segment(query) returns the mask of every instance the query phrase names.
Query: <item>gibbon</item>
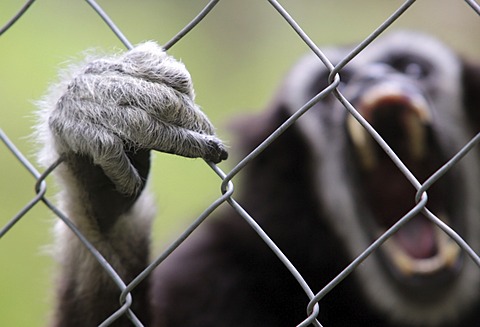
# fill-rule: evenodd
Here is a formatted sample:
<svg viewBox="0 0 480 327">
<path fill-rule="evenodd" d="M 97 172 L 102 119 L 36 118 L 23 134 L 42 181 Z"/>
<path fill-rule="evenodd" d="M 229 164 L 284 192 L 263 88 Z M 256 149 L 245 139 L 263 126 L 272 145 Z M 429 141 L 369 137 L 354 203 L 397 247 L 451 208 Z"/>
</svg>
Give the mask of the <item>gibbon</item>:
<svg viewBox="0 0 480 327">
<path fill-rule="evenodd" d="M 60 185 L 59 206 L 128 284 L 150 261 L 150 229 L 155 206 L 145 187 L 150 168 L 150 151 L 155 150 L 218 163 L 227 158 L 227 151 L 210 122 L 195 103 L 191 78 L 185 67 L 150 41 L 120 55 L 93 59 L 64 75 L 41 103 L 42 163 L 49 164 L 61 156 L 65 161 L 55 170 Z M 387 229 L 414 207 L 416 190 L 375 141 L 331 93 L 318 102 L 245 168 L 234 198 L 250 213 L 291 261 L 312 288 L 317 293 Z M 480 65 L 466 60 L 434 38 L 423 34 L 401 31 L 378 38 L 341 70 L 338 89 L 390 146 L 421 183 L 427 179 L 480 131 Z M 309 299 L 282 263 L 234 210 L 226 206 L 205 222 L 133 292 L 133 311 L 146 327 L 295 326 L 306 319 Z M 350 275 L 319 302 L 318 322 L 327 327 L 362 326 L 407 327 L 480 326 L 480 268 L 441 229 L 420 213 L 402 227 Z M 61 268 L 58 277 L 57 305 L 51 326 L 97 326 L 118 309 L 120 291 L 81 243 L 62 222 L 58 222 L 56 247 Z M 292 114 L 329 85 L 329 71 L 313 53 L 301 58 L 287 75 L 266 111 L 235 124 L 239 147 L 231 149 L 241 156 L 249 153 Z M 480 252 L 480 160 L 477 146 L 428 190 L 428 209 L 459 233 L 473 249 Z M 349 46 L 321 48 L 334 65 L 352 50 Z M 120 317 L 113 326 L 132 326 L 127 317 Z"/>
</svg>

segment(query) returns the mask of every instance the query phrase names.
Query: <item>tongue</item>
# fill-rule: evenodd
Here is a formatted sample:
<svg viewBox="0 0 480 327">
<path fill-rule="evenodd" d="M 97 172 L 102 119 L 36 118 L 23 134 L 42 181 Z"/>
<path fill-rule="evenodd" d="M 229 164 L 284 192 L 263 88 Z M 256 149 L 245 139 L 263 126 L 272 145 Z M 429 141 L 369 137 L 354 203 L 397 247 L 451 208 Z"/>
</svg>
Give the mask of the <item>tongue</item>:
<svg viewBox="0 0 480 327">
<path fill-rule="evenodd" d="M 435 231 L 432 223 L 425 218 L 417 216 L 413 218 L 400 229 L 394 236 L 395 239 L 399 246 L 410 256 L 417 259 L 427 259 L 437 254 L 437 248 Z"/>
</svg>

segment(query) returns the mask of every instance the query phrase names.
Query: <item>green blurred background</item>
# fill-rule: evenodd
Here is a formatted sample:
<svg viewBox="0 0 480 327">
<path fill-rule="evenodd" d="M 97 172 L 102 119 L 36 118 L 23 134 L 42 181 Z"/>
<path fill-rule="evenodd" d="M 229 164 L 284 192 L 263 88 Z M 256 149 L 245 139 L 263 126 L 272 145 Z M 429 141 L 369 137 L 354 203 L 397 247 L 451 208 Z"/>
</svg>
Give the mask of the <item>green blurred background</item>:
<svg viewBox="0 0 480 327">
<path fill-rule="evenodd" d="M 266 105 L 283 75 L 299 55 L 308 49 L 267 1 L 251 0 L 226 0 L 221 2 L 201 24 L 171 49 L 170 53 L 184 61 L 191 73 L 196 87 L 197 101 L 215 124 L 221 137 L 228 142 L 231 138 L 227 126 L 232 117 L 259 110 Z M 0 127 L 31 161 L 35 161 L 35 146 L 30 136 L 34 122 L 34 100 L 39 99 L 49 84 L 56 79 L 57 70 L 68 62 L 79 58 L 85 49 L 96 48 L 101 50 L 122 49 L 122 45 L 105 24 L 84 1 L 38 0 L 17 24 L 0 37 Z M 48 254 L 48 246 L 52 240 L 51 234 L 53 215 L 41 203 L 34 208 L 0 240 L 0 326 L 32 327 L 46 325 L 52 300 L 54 261 Z M 155 227 L 155 248 L 159 251 L 220 194 L 218 179 L 203 161 L 185 159 L 156 153 L 151 184 L 159 203 L 159 215 Z M 317 44 L 350 43 L 363 39 L 399 6 L 403 1 L 367 0 L 363 1 L 353 0 L 284 0 L 282 4 Z M 207 1 L 172 0 L 168 1 L 129 1 L 119 0 L 99 2 L 132 43 L 153 39 L 161 44 L 166 42 L 201 10 Z M 464 54 L 479 58 L 480 18 L 461 1 L 427 0 L 416 3 L 393 27 L 426 30 L 440 37 Z M 34 180 L 0 142 L 0 227 L 7 223 L 34 195 Z M 2 0 L 0 7 L 0 25 L 7 21 L 22 5 L 24 1 Z M 220 166 L 226 169 L 234 165 L 237 159 L 233 157 Z M 54 195 L 51 185 L 49 195 Z"/>
</svg>

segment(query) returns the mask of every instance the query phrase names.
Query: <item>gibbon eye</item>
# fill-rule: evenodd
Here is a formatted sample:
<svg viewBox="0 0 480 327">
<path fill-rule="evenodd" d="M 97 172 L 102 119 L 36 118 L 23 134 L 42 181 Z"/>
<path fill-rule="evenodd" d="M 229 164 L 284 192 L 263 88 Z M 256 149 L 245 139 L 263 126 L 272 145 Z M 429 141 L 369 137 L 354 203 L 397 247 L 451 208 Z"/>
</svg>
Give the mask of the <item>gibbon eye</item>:
<svg viewBox="0 0 480 327">
<path fill-rule="evenodd" d="M 431 68 L 429 64 L 420 58 L 416 56 L 410 55 L 403 55 L 396 57 L 392 58 L 388 63 L 394 69 L 401 73 L 409 76 L 416 79 L 423 79 L 429 76 L 431 72 Z"/>
</svg>

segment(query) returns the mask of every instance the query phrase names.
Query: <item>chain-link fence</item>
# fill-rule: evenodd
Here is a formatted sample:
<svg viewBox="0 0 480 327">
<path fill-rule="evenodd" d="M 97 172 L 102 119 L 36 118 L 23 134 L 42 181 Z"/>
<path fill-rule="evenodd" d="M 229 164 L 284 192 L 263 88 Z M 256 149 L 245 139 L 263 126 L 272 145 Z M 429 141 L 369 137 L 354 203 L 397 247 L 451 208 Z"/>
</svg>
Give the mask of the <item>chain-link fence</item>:
<svg viewBox="0 0 480 327">
<path fill-rule="evenodd" d="M 5 133 L 0 130 L 0 139 L 22 166 L 34 177 L 36 194 L 16 215 L 8 218 L 8 222 L 3 225 L 0 234 L 2 238 L 13 230 L 18 223 L 28 215 L 32 208 L 41 205 L 47 206 L 56 217 L 64 222 L 75 234 L 108 274 L 122 292 L 118 310 L 111 317 L 107 317 L 101 326 L 107 326 L 123 315 L 127 315 L 134 326 L 142 326 L 142 322 L 138 320 L 131 309 L 132 291 L 186 239 L 221 205 L 228 205 L 241 216 L 270 248 L 294 277 L 304 291 L 310 302 L 305 309 L 307 313 L 303 322 L 299 322 L 301 326 L 315 325 L 319 327 L 322 322 L 317 320 L 319 309 L 318 303 L 331 291 L 348 276 L 411 218 L 421 211 L 456 242 L 476 264 L 480 266 L 480 258 L 469 245 L 456 232 L 426 209 L 427 198 L 425 192 L 453 167 L 480 141 L 480 135 L 476 136 L 440 169 L 423 183 L 419 182 L 409 169 L 397 156 L 383 139 L 341 94 L 334 91 L 338 82 L 333 77 L 406 12 L 416 1 L 407 1 L 400 5 L 397 10 L 336 65 L 331 64 L 318 45 L 309 38 L 302 28 L 282 5 L 277 1 L 269 0 L 271 10 L 279 14 L 304 43 L 323 61 L 331 72 L 331 84 L 294 113 L 277 129 L 250 153 L 240 160 L 231 170 L 224 172 L 216 165 L 209 163 L 210 168 L 220 177 L 219 186 L 223 194 L 207 207 L 164 252 L 154 258 L 151 264 L 131 282 L 126 284 L 99 252 L 65 214 L 58 210 L 46 193 L 47 183 L 46 178 L 62 163 L 62 159 L 42 173 L 37 170 L 8 137 Z M 259 225 L 255 216 L 250 216 L 240 203 L 236 201 L 232 179 L 243 172 L 245 167 L 293 124 L 317 102 L 331 93 L 345 105 L 345 109 L 355 117 L 388 154 L 397 167 L 413 185 L 417 189 L 416 206 L 378 238 L 329 283 L 319 291 L 311 288 L 302 275 L 277 245 Z M 171 49 L 191 31 L 201 24 L 215 7 L 222 2 L 215 0 L 209 2 L 197 16 L 182 29 L 169 41 L 162 46 L 166 50 Z M 102 18 L 113 34 L 117 38 L 130 50 L 133 46 L 128 39 L 96 2 L 87 0 L 92 9 Z M 24 6 L 0 31 L 0 35 L 7 33 L 16 21 L 21 18 L 34 1 L 28 1 Z M 472 14 L 480 14 L 480 6 L 473 0 L 464 3 L 472 9 Z M 9 263 L 2 261 L 2 266 Z M 2 157 L 7 154 L 3 152 Z"/>
</svg>

